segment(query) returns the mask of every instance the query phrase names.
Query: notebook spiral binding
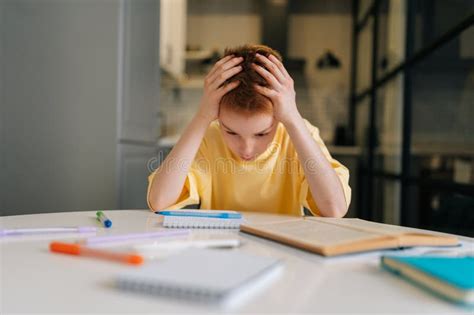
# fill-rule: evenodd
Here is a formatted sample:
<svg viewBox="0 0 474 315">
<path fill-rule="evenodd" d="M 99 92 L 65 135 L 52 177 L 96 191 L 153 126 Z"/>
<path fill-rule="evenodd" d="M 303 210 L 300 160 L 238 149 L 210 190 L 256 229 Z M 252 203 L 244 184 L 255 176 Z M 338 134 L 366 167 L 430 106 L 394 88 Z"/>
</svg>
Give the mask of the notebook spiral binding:
<svg viewBox="0 0 474 315">
<path fill-rule="evenodd" d="M 145 280 L 138 280 L 132 281 L 118 278 L 116 282 L 117 287 L 125 291 L 140 293 L 144 293 L 150 295 L 177 298 L 182 299 L 184 298 L 195 301 L 200 301 L 205 302 L 221 300 L 223 294 L 219 292 L 214 292 L 214 291 L 199 287 L 193 288 L 186 288 L 174 286 L 166 286 L 149 283 Z"/>
<path fill-rule="evenodd" d="M 165 217 L 163 221 L 163 226 L 169 228 L 186 228 L 219 229 L 238 229 L 243 222 L 243 219 L 223 219 L 205 218 L 201 218 L 177 217 Z"/>
</svg>

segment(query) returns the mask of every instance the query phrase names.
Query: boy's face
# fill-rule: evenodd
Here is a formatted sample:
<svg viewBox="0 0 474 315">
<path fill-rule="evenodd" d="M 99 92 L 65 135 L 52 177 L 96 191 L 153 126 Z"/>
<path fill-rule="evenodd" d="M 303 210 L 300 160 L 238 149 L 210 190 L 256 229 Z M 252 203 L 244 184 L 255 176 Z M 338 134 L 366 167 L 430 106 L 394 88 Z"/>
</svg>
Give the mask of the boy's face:
<svg viewBox="0 0 474 315">
<path fill-rule="evenodd" d="M 229 148 L 236 156 L 245 161 L 250 161 L 255 159 L 267 149 L 274 137 L 278 123 L 270 113 L 263 113 L 246 115 L 221 106 L 219 114 L 219 118 L 220 126 L 224 141 Z"/>
</svg>

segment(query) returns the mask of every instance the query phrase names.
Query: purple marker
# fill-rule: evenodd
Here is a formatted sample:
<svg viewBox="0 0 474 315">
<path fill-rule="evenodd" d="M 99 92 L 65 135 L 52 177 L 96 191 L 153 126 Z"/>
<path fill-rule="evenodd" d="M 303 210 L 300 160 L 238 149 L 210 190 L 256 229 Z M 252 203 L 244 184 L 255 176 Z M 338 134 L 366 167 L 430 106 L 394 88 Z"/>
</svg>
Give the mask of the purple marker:
<svg viewBox="0 0 474 315">
<path fill-rule="evenodd" d="M 163 231 L 140 233 L 126 234 L 105 236 L 91 237 L 81 241 L 82 244 L 93 245 L 106 244 L 139 240 L 159 238 L 163 237 L 182 236 L 186 236 L 190 234 L 190 230 L 177 230 L 175 231 Z"/>
<path fill-rule="evenodd" d="M 0 230 L 0 237 L 7 236 L 31 235 L 43 234 L 62 233 L 89 233 L 98 231 L 96 227 L 86 226 L 78 227 L 61 227 L 39 228 L 28 228 L 10 229 L 6 229 Z"/>
</svg>

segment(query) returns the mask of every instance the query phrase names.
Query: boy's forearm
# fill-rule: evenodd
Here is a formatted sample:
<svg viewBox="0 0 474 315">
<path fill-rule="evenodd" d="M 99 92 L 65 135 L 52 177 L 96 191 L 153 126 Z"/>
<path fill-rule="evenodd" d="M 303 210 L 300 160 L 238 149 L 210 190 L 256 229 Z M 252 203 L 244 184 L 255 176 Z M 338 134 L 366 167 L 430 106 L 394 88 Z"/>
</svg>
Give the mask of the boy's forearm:
<svg viewBox="0 0 474 315">
<path fill-rule="evenodd" d="M 191 165 L 195 157 L 207 129 L 210 123 L 208 119 L 197 114 L 189 124 L 172 150 L 157 170 L 154 178 L 151 184 L 150 193 L 148 197 L 150 204 L 155 211 L 169 206 L 176 202 L 181 192 Z"/>
<path fill-rule="evenodd" d="M 285 126 L 298 154 L 300 162 L 302 166 L 314 200 L 318 206 L 318 208 L 323 216 L 334 217 L 343 217 L 347 211 L 347 207 L 342 186 L 336 173 L 323 153 L 321 149 L 314 140 L 306 126 L 302 117 L 298 116 L 289 121 Z"/>
</svg>

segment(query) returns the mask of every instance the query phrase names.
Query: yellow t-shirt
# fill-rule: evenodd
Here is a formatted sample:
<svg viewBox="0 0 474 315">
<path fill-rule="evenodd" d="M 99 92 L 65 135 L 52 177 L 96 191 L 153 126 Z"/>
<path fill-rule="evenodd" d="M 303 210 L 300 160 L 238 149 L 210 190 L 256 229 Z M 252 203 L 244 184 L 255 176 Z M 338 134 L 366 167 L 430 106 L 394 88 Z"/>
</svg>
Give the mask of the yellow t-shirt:
<svg viewBox="0 0 474 315">
<path fill-rule="evenodd" d="M 308 209 L 315 215 L 320 215 L 318 207 L 313 199 L 303 170 L 294 147 L 283 124 L 279 123 L 273 141 L 266 150 L 253 161 L 244 161 L 235 156 L 228 148 L 223 139 L 217 119 L 209 126 L 187 176 L 181 193 L 176 203 L 166 209 L 177 209 L 199 204 L 201 209 L 210 209 L 265 212 L 292 215 L 304 215 L 303 207 Z M 342 185 L 347 205 L 349 205 L 351 197 L 351 189 L 348 184 L 349 176 L 349 170 L 331 156 L 319 135 L 319 130 L 305 120 L 306 125 L 315 141 L 315 145 L 319 145 L 338 176 Z M 155 173 L 154 171 L 148 178 L 149 183 L 147 197 L 149 209 L 154 210 L 150 205 L 149 198 L 150 189 Z"/>
</svg>

